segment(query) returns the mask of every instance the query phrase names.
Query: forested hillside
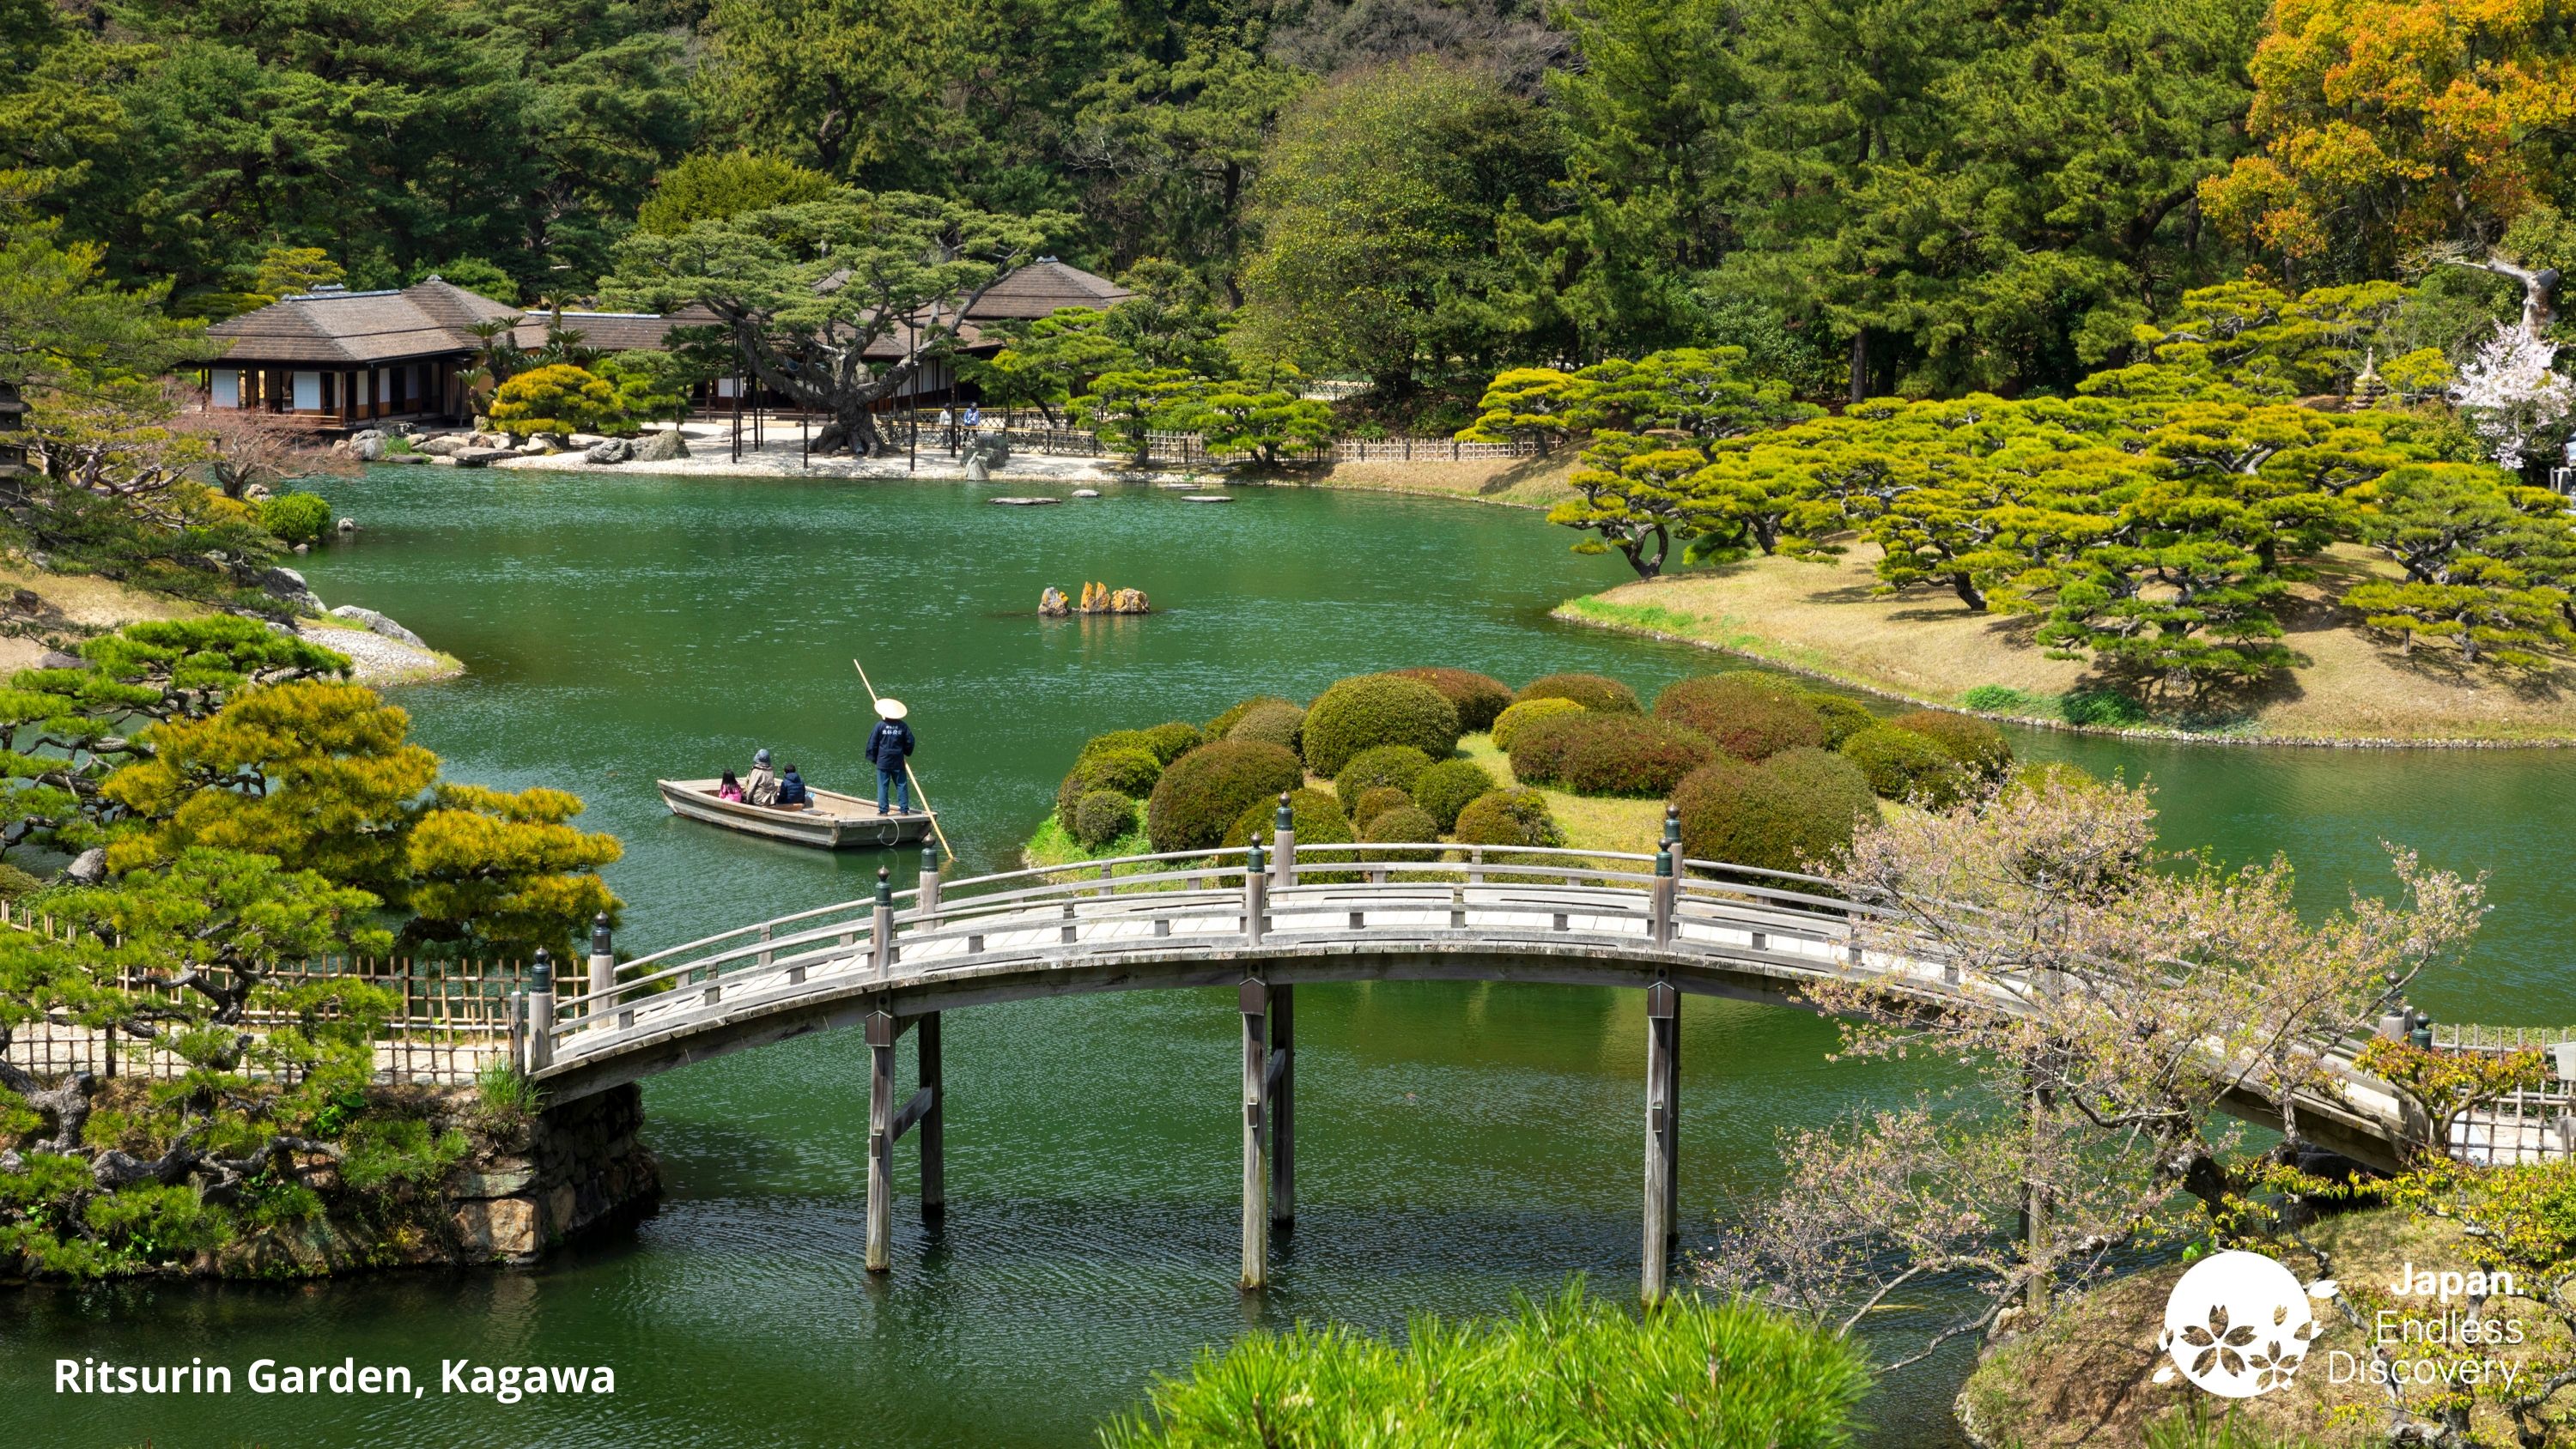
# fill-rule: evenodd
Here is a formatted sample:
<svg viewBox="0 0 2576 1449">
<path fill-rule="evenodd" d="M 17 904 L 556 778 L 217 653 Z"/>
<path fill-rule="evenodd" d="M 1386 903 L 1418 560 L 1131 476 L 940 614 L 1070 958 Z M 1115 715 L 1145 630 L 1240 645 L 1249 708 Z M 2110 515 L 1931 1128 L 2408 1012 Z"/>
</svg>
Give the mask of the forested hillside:
<svg viewBox="0 0 2576 1449">
<path fill-rule="evenodd" d="M 2260 267 L 2289 288 L 2393 275 L 2426 242 L 2494 243 L 2513 219 L 2561 198 L 2568 18 L 2553 4 L 2455 22 L 2440 5 L 2258 0 L 1865 0 L 1832 6 L 1787 0 L 869 0 L 0 0 L 0 154 L 23 205 L 102 247 L 110 277 L 169 285 L 174 312 L 223 316 L 300 282 L 278 249 L 316 248 L 356 286 L 401 285 L 435 270 L 520 304 L 587 299 L 666 172 L 689 156 L 749 150 L 863 189 L 927 193 L 1018 216 L 1066 215 L 1054 252 L 1112 276 L 1156 258 L 1193 272 L 1234 318 L 1238 347 L 1377 382 L 1382 399 L 1473 393 L 1504 362 L 1584 362 L 1686 343 L 1736 345 L 1806 396 L 2063 390 L 2099 367 L 2142 359 L 2132 329 L 2169 312 L 2183 291 Z"/>
</svg>

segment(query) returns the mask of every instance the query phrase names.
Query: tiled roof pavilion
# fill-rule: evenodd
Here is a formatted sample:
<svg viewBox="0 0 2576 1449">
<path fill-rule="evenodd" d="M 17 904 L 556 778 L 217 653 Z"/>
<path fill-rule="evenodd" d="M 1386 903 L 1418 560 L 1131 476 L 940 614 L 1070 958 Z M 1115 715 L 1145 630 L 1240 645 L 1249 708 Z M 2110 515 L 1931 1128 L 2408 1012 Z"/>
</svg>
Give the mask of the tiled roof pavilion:
<svg viewBox="0 0 2576 1449">
<path fill-rule="evenodd" d="M 555 324 L 552 313 L 513 308 L 433 276 L 403 289 L 361 292 L 329 287 L 288 298 L 209 327 L 208 336 L 228 344 L 207 374 L 216 407 L 256 407 L 325 424 L 454 413 L 464 405 L 457 374 L 482 343 L 472 330 L 478 324 L 510 319 L 513 342 L 530 349 L 544 344 Z M 975 323 L 1039 318 L 1065 307 L 1107 308 L 1133 295 L 1109 280 L 1049 257 L 1020 268 L 991 287 L 966 314 L 958 336 L 969 352 L 998 347 Z M 694 306 L 671 315 L 563 311 L 560 324 L 586 347 L 607 351 L 663 349 L 671 328 L 713 322 L 714 315 Z M 906 354 L 908 338 L 899 331 L 878 339 L 867 351 L 871 359 L 892 360 Z"/>
</svg>

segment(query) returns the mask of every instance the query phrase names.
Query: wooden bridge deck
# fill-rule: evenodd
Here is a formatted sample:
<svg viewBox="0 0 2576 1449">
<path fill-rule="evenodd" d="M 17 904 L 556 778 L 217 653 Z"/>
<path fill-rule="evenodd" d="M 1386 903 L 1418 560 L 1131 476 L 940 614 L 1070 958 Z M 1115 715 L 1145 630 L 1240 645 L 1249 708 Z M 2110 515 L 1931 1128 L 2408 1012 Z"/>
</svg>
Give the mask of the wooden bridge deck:
<svg viewBox="0 0 2576 1449">
<path fill-rule="evenodd" d="M 1649 993 L 1646 1295 L 1660 1295 L 1673 1227 L 1679 996 L 1691 993 L 1796 1005 L 1816 982 L 1862 980 L 1881 993 L 1950 1010 L 2019 1011 L 2028 983 L 1954 969 L 1932 955 L 1888 955 L 1860 945 L 1877 908 L 1845 897 L 1831 881 L 1692 860 L 1674 868 L 1656 856 L 1484 847 L 1457 859 L 1421 860 L 1422 846 L 1300 845 L 1282 831 L 1278 851 L 1252 868 L 1239 852 L 1143 856 L 1078 871 L 1044 868 L 947 883 L 928 870 L 919 889 L 825 907 L 692 942 L 618 967 L 604 951 L 590 958 L 586 980 L 533 994 L 522 1060 L 551 1096 L 565 1100 L 678 1066 L 818 1030 L 859 1026 L 872 1049 L 869 1196 L 869 1265 L 888 1267 L 894 1142 L 919 1130 L 924 1214 L 944 1208 L 940 1013 L 967 1006 L 1096 991 L 1234 986 L 1244 1027 L 1245 1286 L 1265 1281 L 1268 1224 L 1293 1216 L 1294 987 L 1302 983 L 1390 979 L 1466 979 L 1640 987 Z M 2321 1059 L 2334 1085 L 2301 1101 L 2302 1127 L 2314 1141 L 2376 1167 L 2394 1167 L 2413 1107 L 2330 1052 Z M 2565 1149 L 2564 1133 L 2543 1122 L 2473 1124 L 2464 1147 L 2503 1157 Z M 893 1082 L 898 1038 L 920 1031 L 918 1090 L 898 1103 Z M 2269 1110 L 2258 1094 L 2238 1092 L 2228 1106 L 2259 1122 Z"/>
</svg>

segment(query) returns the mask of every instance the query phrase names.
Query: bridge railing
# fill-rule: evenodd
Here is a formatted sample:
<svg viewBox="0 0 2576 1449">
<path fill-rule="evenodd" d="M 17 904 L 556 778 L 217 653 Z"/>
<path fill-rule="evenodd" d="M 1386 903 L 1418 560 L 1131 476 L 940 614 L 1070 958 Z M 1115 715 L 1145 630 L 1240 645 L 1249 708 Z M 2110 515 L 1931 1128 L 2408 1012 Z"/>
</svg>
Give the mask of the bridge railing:
<svg viewBox="0 0 2576 1449">
<path fill-rule="evenodd" d="M 949 881 L 928 873 L 919 886 L 809 909 L 683 943 L 628 962 L 610 985 L 551 997 L 541 1052 L 548 1057 L 585 1031 L 633 1029 L 640 1015 L 660 1020 L 738 999 L 757 982 L 794 988 L 818 971 L 894 980 L 1059 954 L 1088 937 L 1109 945 L 1120 929 L 1205 943 L 1210 937 L 1319 939 L 1465 929 L 1465 912 L 1521 912 L 1572 937 L 1577 916 L 1591 933 L 1666 939 L 1689 924 L 1724 923 L 1750 935 L 1753 942 L 1804 940 L 1807 954 L 1851 945 L 1855 919 L 1888 915 L 1826 877 L 1687 859 L 1673 876 L 1659 876 L 1657 855 L 1565 847 L 1451 846 L 1428 843 L 1295 842 L 1286 853 L 1264 852 L 1257 877 L 1241 848 L 1148 853 L 1065 866 L 1032 867 Z M 1364 888 L 1357 908 L 1312 900 L 1279 893 L 1320 885 Z"/>
</svg>

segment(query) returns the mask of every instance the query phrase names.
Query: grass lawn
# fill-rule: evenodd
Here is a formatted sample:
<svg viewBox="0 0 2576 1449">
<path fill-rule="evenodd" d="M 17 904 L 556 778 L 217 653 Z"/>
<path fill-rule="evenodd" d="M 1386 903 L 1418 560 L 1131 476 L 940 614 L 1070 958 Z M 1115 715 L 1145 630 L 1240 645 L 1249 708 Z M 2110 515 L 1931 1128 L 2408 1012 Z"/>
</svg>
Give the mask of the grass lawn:
<svg viewBox="0 0 2576 1449">
<path fill-rule="evenodd" d="M 1305 479 L 1307 485 L 1359 491 L 1377 491 L 1449 497 L 1543 510 L 1576 495 L 1566 481 L 1576 457 L 1571 450 L 1549 456 L 1456 462 L 1442 460 L 1345 462 Z"/>
<path fill-rule="evenodd" d="M 9 610 L 6 635 L 0 635 L 0 676 L 33 666 L 48 647 L 75 647 L 82 639 L 138 621 L 193 617 L 207 611 L 188 602 L 139 590 L 96 575 L 46 572 L 19 562 L 0 564 L 0 595 L 23 590 L 35 594 L 40 602 L 33 611 Z"/>
<path fill-rule="evenodd" d="M 1970 707 L 1966 695 L 1984 686 L 1982 713 L 2063 723 L 2058 705 L 2069 693 L 2104 687 L 2086 662 L 2049 658 L 2032 639 L 2038 620 L 1973 611 L 1949 593 L 1917 590 L 1895 597 L 1874 597 L 1874 550 L 1864 546 L 1828 564 L 1769 557 L 1634 582 L 1562 606 L 1559 617 L 1702 643 L 1891 696 L 1955 708 Z M 2309 662 L 2260 688 L 2184 704 L 2150 704 L 2147 725 L 2221 738 L 2338 740 L 2535 742 L 2576 739 L 2576 680 L 2456 667 L 2455 656 L 2427 648 L 2410 658 L 2360 630 L 2332 599 L 2353 583 L 2388 574 L 2389 566 L 2350 546 L 2339 546 L 2320 562 L 2318 580 L 2295 586 L 2285 642 Z"/>
</svg>

